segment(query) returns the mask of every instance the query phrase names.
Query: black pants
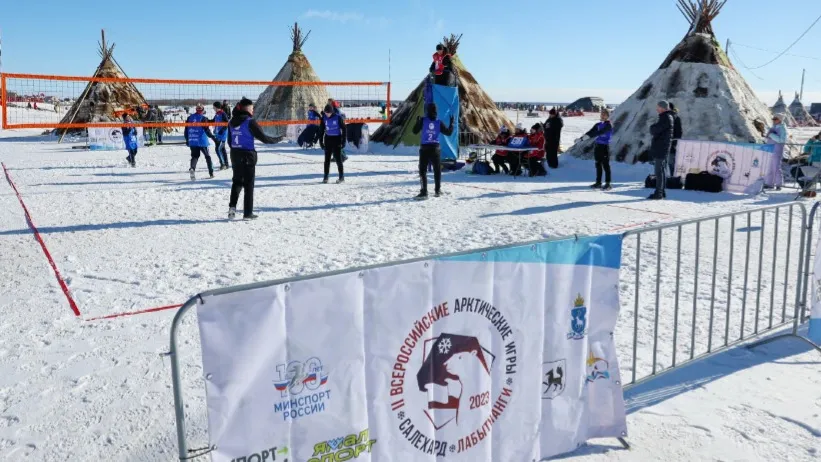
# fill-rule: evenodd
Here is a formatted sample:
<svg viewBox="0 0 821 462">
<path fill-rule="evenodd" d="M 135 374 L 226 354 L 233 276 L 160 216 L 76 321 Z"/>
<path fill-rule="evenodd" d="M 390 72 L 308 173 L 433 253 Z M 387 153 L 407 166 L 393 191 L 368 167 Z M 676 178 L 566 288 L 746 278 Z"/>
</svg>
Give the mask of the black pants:
<svg viewBox="0 0 821 462">
<path fill-rule="evenodd" d="M 542 164 L 540 158 L 531 157 L 527 159 L 528 162 L 529 176 L 545 176 L 547 173 Z"/>
<path fill-rule="evenodd" d="M 129 153 L 130 162 L 133 163 L 134 163 L 137 153 L 137 148 L 133 149 L 127 149 L 128 155 Z"/>
<path fill-rule="evenodd" d="M 500 169 L 504 171 L 507 175 L 510 172 L 506 164 L 507 156 L 503 156 L 498 154 L 494 154 L 491 159 L 494 165 L 496 174 L 500 173 Z"/>
<path fill-rule="evenodd" d="M 509 152 L 507 158 L 507 162 L 510 167 L 510 171 L 512 175 L 517 176 L 522 174 L 521 169 L 521 152 Z"/>
<path fill-rule="evenodd" d="M 328 179 L 330 170 L 331 156 L 335 157 L 335 159 L 340 179 L 344 179 L 344 172 L 342 156 L 343 138 L 342 136 L 325 136 L 324 144 L 325 148 L 324 171 L 324 179 Z"/>
<path fill-rule="evenodd" d="M 257 153 L 252 151 L 248 151 L 232 149 L 231 156 L 231 161 L 233 165 L 233 173 L 232 184 L 229 207 L 236 207 L 240 192 L 245 188 L 244 203 L 244 216 L 252 215 L 253 209 L 253 202 L 255 175 L 255 168 L 257 161 Z"/>
<path fill-rule="evenodd" d="M 218 141 L 218 143 L 215 147 L 215 151 L 221 166 L 230 167 L 230 164 L 226 147 L 227 145 L 227 141 Z"/>
<path fill-rule="evenodd" d="M 190 149 L 191 153 L 191 157 L 190 168 L 196 170 L 197 163 L 201 153 L 204 155 L 206 161 L 209 174 L 213 174 L 213 166 L 208 147 L 197 147 L 191 146 Z"/>
<path fill-rule="evenodd" d="M 156 136 L 158 144 L 162 144 L 163 142 L 162 138 L 163 136 L 163 128 L 157 128 L 156 131 Z"/>
<path fill-rule="evenodd" d="M 559 144 L 559 140 L 551 140 L 546 143 L 545 149 L 546 155 L 546 159 L 548 166 L 552 169 L 556 169 L 559 165 L 558 158 Z"/>
<path fill-rule="evenodd" d="M 655 161 L 654 168 L 656 179 L 656 186 L 655 195 L 660 197 L 665 195 L 666 191 L 667 167 L 667 158 L 656 158 Z"/>
<path fill-rule="evenodd" d="M 419 153 L 419 162 L 418 166 L 419 170 L 421 186 L 421 191 L 427 194 L 427 171 L 428 165 L 432 165 L 433 169 L 435 185 L 435 191 L 438 192 L 441 190 L 441 150 L 439 145 L 421 145 Z"/>
<path fill-rule="evenodd" d="M 611 183 L 611 175 L 610 160 L 609 145 L 600 144 L 596 144 L 594 150 L 594 155 L 596 170 L 596 183 L 601 185 L 602 179 L 602 172 L 604 171 L 606 185 Z"/>
</svg>

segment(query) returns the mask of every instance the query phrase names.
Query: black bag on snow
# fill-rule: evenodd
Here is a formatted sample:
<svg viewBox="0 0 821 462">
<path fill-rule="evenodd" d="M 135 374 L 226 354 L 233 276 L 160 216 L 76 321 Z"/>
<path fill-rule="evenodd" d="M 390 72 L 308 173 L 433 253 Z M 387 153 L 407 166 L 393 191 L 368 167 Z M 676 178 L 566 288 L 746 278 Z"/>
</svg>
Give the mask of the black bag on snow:
<svg viewBox="0 0 821 462">
<path fill-rule="evenodd" d="M 685 189 L 695 191 L 714 192 L 714 193 L 723 191 L 723 178 L 719 176 L 711 174 L 708 172 L 701 172 L 697 174 L 687 174 L 685 181 Z"/>
<path fill-rule="evenodd" d="M 669 177 L 667 178 L 666 187 L 668 189 L 683 189 L 683 185 L 682 178 L 677 176 L 678 177 Z"/>
</svg>

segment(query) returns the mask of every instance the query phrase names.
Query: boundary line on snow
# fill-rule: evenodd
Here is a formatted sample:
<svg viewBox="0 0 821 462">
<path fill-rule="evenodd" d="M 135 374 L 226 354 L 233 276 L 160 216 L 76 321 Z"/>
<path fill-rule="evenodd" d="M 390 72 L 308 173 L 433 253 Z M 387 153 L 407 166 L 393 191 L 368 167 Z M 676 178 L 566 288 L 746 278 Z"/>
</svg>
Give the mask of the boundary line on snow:
<svg viewBox="0 0 821 462">
<path fill-rule="evenodd" d="M 129 312 L 120 313 L 84 319 L 84 321 L 88 322 L 100 320 L 105 320 L 131 316 L 142 314 L 157 312 L 178 308 L 182 307 L 182 304 L 177 304 L 175 305 L 171 305 Z"/>
<path fill-rule="evenodd" d="M 25 204 L 21 196 L 4 163 L 0 163 L 1 164 L 8 183 L 12 188 L 15 193 L 22 208 L 28 224 L 44 253 L 47 260 L 53 271 L 58 283 L 64 294 L 75 316 L 80 317 L 80 312 L 78 306 L 72 297 L 68 288 L 59 270 L 48 249 L 31 217 L 30 213 Z"/>
</svg>

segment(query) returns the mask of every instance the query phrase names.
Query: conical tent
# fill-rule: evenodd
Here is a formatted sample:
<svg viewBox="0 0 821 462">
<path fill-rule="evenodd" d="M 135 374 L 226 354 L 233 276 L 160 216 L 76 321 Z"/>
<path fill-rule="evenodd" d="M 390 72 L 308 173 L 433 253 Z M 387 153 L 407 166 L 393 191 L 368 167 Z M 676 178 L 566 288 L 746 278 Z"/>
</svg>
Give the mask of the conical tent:
<svg viewBox="0 0 821 462">
<path fill-rule="evenodd" d="M 86 87 L 81 95 L 67 112 L 60 123 L 66 124 L 73 123 L 107 122 L 118 121 L 120 112 L 133 111 L 137 106 L 146 105 L 146 100 L 139 90 L 131 82 L 99 82 L 91 81 Z M 109 47 L 106 42 L 103 30 L 99 53 L 101 57 L 101 61 L 93 75 L 96 78 L 117 78 L 122 79 L 127 77 L 113 56 L 114 44 Z"/>
<path fill-rule="evenodd" d="M 725 4 L 727 0 L 678 0 L 678 8 L 692 25 L 687 33 L 660 66 L 633 95 L 615 109 L 612 117 L 614 132 L 611 142 L 611 152 L 617 160 L 632 163 L 647 157 L 652 139 L 649 128 L 657 119 L 656 104 L 662 100 L 673 102 L 677 108 L 682 122 L 684 139 L 739 142 L 760 142 L 768 122 L 771 118 L 769 108 L 757 98 L 753 90 L 733 66 L 714 35 L 711 23 Z M 579 157 L 592 157 L 593 140 L 587 140 L 573 146 L 568 152 Z"/>
<path fill-rule="evenodd" d="M 271 120 L 307 120 L 308 104 L 315 104 L 320 112 L 330 97 L 326 87 L 322 85 L 298 86 L 277 86 L 273 85 L 268 87 L 259 95 L 255 104 L 255 118 L 260 121 Z M 321 82 L 307 58 L 301 50 L 310 35 L 310 31 L 304 35 L 296 22 L 290 29 L 293 46 L 293 50 L 288 59 L 273 80 L 275 82 Z M 286 135 L 286 126 L 264 126 L 263 130 L 268 136 L 281 137 Z"/>
<path fill-rule="evenodd" d="M 459 113 L 460 145 L 489 142 L 494 139 L 501 126 L 512 128 L 513 124 L 481 87 L 456 54 L 462 37 L 453 35 L 445 37 L 443 43 L 451 54 L 455 80 L 459 96 Z M 420 146 L 420 137 L 412 133 L 412 127 L 417 117 L 424 114 L 424 91 L 427 77 L 410 94 L 407 98 L 392 114 L 390 123 L 383 124 L 371 137 L 371 142 L 378 142 L 397 147 L 400 143 L 406 146 Z"/>
<path fill-rule="evenodd" d="M 786 104 L 782 94 L 779 90 L 779 95 L 778 99 L 776 103 L 771 109 L 772 115 L 778 115 L 782 117 L 782 121 L 788 126 L 795 126 L 797 125 L 796 121 L 787 105 Z"/>
<path fill-rule="evenodd" d="M 789 107 L 789 112 L 795 120 L 799 126 L 809 126 L 814 127 L 819 125 L 806 109 L 801 101 L 798 93 L 796 93 L 794 100 Z"/>
</svg>

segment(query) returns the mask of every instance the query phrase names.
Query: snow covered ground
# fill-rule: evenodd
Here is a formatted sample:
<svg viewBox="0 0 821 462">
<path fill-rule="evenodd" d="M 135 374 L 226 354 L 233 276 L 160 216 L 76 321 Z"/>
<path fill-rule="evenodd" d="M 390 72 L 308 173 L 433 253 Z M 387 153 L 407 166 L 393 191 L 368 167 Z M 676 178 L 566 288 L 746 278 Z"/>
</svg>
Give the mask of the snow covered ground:
<svg viewBox="0 0 821 462">
<path fill-rule="evenodd" d="M 291 146 L 260 147 L 255 204 L 261 218 L 255 222 L 226 222 L 230 172 L 219 172 L 214 180 L 187 181 L 188 150 L 177 144 L 140 149 L 136 169 L 125 168 L 125 152 L 85 152 L 37 135 L 39 130 L 0 132 L 0 157 L 18 188 L 82 315 L 74 317 L 41 249 L 32 236 L 16 196 L 7 182 L 0 182 L 0 418 L 0 459 L 12 461 L 105 460 L 166 461 L 175 459 L 176 445 L 169 365 L 160 354 L 166 351 L 173 310 L 88 322 L 95 317 L 181 303 L 193 294 L 207 289 L 554 236 L 623 232 L 643 226 L 785 202 L 795 194 L 791 191 L 755 197 L 671 191 L 667 202 L 647 202 L 641 183 L 651 167 L 614 164 L 615 189 L 610 194 L 588 190 L 595 173 L 591 162 L 562 158 L 562 168 L 547 178 L 478 177 L 459 172 L 444 174 L 446 197 L 417 204 L 410 199 L 418 190 L 414 156 L 378 154 L 352 156 L 346 163 L 346 185 L 321 185 L 321 158 L 318 150 L 305 151 Z M 815 460 L 821 450 L 821 357 L 795 342 L 786 341 L 754 350 L 734 349 L 628 391 L 631 452 L 618 450 L 614 441 L 597 441 L 569 456 L 585 460 Z M 183 375 L 192 445 L 205 442 L 205 405 L 195 315 L 187 317 L 181 335 Z M 631 370 L 632 273 L 622 274 L 622 317 L 617 334 L 624 375 Z M 646 347 L 652 340 L 652 314 L 641 311 L 640 372 L 649 366 Z M 566 118 L 565 145 L 590 128 L 595 118 Z M 672 292 L 675 278 L 665 274 L 663 292 Z M 636 248 L 628 239 L 625 243 L 625 264 Z M 691 260 L 683 259 L 685 274 L 696 273 Z M 206 175 L 202 158 L 198 175 Z M 704 350 L 703 334 L 696 348 Z M 650 301 L 642 291 L 642 306 Z M 669 364 L 664 352 L 659 361 Z"/>
</svg>

